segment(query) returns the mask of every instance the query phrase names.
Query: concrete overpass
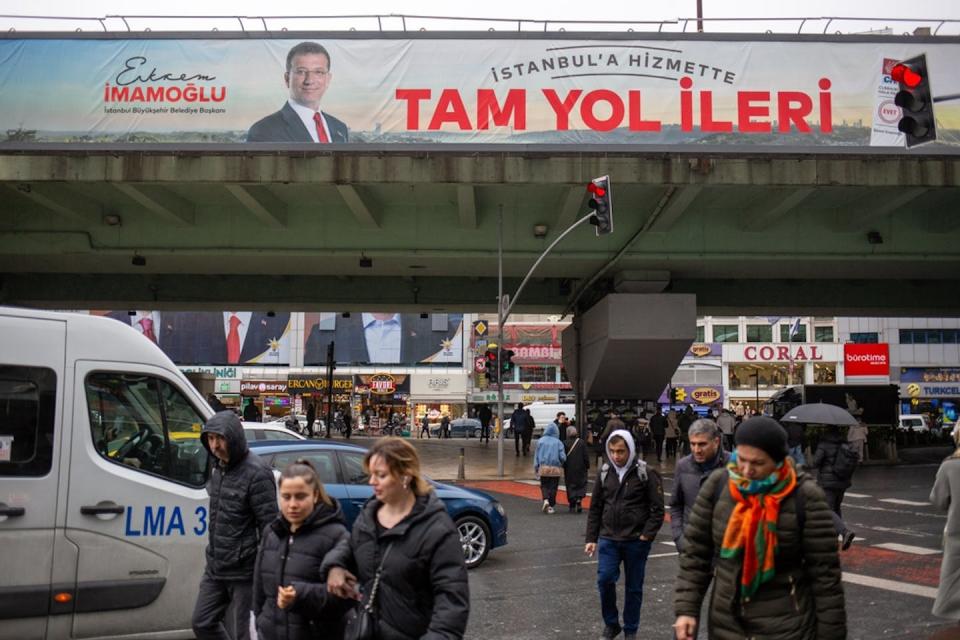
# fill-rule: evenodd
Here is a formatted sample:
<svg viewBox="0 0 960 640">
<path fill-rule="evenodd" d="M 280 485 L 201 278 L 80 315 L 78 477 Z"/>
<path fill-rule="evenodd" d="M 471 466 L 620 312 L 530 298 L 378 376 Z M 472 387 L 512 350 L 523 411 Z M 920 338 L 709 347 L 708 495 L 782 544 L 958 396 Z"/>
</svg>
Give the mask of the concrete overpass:
<svg viewBox="0 0 960 640">
<path fill-rule="evenodd" d="M 696 293 L 699 314 L 798 313 L 825 315 L 960 315 L 960 255 L 960 150 L 940 147 L 934 152 L 835 148 L 826 150 L 744 147 L 589 147 L 438 145 L 405 148 L 346 145 L 323 151 L 252 145 L 55 146 L 22 144 L 0 146 L 0 303 L 61 308 L 209 308 L 494 310 L 496 293 L 498 213 L 503 213 L 504 269 L 510 292 L 549 241 L 587 210 L 585 184 L 592 176 L 612 175 L 615 233 L 599 239 L 587 224 L 570 235 L 546 261 L 516 310 L 552 312 L 586 308 L 609 291 Z M 535 235 L 536 225 L 546 225 L 546 237 Z"/>
</svg>

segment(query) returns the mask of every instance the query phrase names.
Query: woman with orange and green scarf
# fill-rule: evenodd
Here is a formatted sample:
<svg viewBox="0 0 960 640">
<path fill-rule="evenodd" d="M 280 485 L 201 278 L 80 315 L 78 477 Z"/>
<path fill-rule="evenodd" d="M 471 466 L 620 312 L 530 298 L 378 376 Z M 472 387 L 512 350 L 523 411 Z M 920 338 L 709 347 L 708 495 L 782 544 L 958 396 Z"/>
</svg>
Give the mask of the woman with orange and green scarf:
<svg viewBox="0 0 960 640">
<path fill-rule="evenodd" d="M 718 469 L 703 483 L 685 530 L 678 577 L 675 589 L 676 639 L 691 640 L 697 637 L 702 602 L 712 579 L 714 586 L 708 610 L 707 635 L 711 639 L 775 638 L 779 640 L 827 640 L 846 638 L 846 619 L 836 534 L 823 492 L 807 474 L 798 471 L 787 453 L 787 434 L 777 421 L 763 416 L 743 421 L 735 433 L 736 448 L 726 469 Z"/>
</svg>

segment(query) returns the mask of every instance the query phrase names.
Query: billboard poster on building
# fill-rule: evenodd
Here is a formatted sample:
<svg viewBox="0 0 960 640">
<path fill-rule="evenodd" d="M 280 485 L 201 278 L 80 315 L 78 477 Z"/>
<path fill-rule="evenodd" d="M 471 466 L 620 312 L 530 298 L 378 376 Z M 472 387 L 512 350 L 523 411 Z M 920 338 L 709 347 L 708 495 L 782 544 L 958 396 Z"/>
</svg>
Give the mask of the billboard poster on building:
<svg viewBox="0 0 960 640">
<path fill-rule="evenodd" d="M 389 312 L 351 312 L 347 313 L 305 313 L 304 324 L 305 329 L 304 364 L 308 366 L 321 366 L 326 363 L 328 345 L 333 342 L 335 362 L 342 364 L 403 364 L 407 365 L 426 364 L 461 364 L 463 357 L 463 314 L 413 314 Z"/>
<path fill-rule="evenodd" d="M 329 33 L 292 38 L 198 34 L 159 35 L 81 34 L 28 39 L 11 32 L 0 38 L 0 135 L 4 144 L 255 143 L 267 146 L 302 144 L 590 144 L 679 145 L 736 144 L 823 147 L 900 144 L 898 136 L 872 136 L 879 117 L 894 118 L 885 99 L 878 102 L 878 86 L 889 85 L 883 60 L 900 60 L 925 52 L 936 94 L 960 94 L 960 44 L 883 37 L 854 40 L 800 38 L 741 40 L 695 37 L 622 34 L 587 39 L 561 34 L 516 38 L 492 33 L 453 38 L 429 34 L 399 38 L 351 37 Z M 960 129 L 960 104 L 947 102 L 937 105 L 938 127 L 948 139 Z"/>
<path fill-rule="evenodd" d="M 290 363 L 290 313 L 227 311 L 223 312 L 114 310 L 110 311 L 91 311 L 91 315 L 103 315 L 125 323 L 154 342 L 178 365 L 233 365 L 242 364 L 285 365 Z"/>
</svg>

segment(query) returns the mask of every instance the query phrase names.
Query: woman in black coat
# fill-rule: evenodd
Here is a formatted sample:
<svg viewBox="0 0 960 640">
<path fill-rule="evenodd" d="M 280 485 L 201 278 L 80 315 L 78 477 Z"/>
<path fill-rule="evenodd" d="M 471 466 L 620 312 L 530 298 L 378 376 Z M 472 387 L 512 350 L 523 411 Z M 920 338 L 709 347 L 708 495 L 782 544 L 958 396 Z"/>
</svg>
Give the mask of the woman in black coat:
<svg viewBox="0 0 960 640">
<path fill-rule="evenodd" d="M 344 616 L 351 605 L 350 601 L 327 593 L 325 580 L 320 571 L 325 556 L 340 541 L 347 541 L 349 537 L 340 508 L 336 500 L 327 495 L 310 461 L 299 460 L 285 469 L 279 480 L 281 515 L 264 532 L 255 568 L 252 603 L 260 640 L 337 640 L 342 638 Z"/>
<path fill-rule="evenodd" d="M 586 496 L 589 468 L 589 460 L 590 456 L 586 442 L 579 438 L 577 428 L 573 426 L 569 426 L 566 431 L 567 438 L 565 444 L 566 459 L 564 463 L 564 470 L 566 493 L 570 511 L 582 512 L 581 500 Z"/>
<path fill-rule="evenodd" d="M 342 540 L 328 556 L 323 569 L 329 568 L 327 586 L 330 593 L 361 599 L 359 586 L 365 595 L 370 593 L 378 567 L 383 563 L 383 569 L 374 603 L 378 640 L 411 640 L 423 638 L 455 640 L 463 637 L 469 614 L 469 593 L 467 576 L 459 534 L 443 505 L 429 484 L 421 476 L 417 452 L 407 441 L 396 437 L 385 437 L 377 441 L 367 453 L 363 462 L 375 492 L 354 523 L 349 542 Z"/>
</svg>

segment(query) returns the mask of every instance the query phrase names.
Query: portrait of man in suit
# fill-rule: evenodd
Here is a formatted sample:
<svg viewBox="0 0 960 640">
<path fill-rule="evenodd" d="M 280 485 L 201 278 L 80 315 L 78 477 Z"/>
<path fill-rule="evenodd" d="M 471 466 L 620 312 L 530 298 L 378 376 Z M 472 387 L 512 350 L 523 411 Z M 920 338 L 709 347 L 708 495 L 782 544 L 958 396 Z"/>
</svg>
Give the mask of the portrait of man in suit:
<svg viewBox="0 0 960 640">
<path fill-rule="evenodd" d="M 305 365 L 323 365 L 326 361 L 327 346 L 332 340 L 335 344 L 335 359 L 337 363 L 369 364 L 414 364 L 424 362 L 436 362 L 457 363 L 462 362 L 462 314 L 434 314 L 423 318 L 418 314 L 380 313 L 351 313 L 348 317 L 336 316 L 329 319 L 335 321 L 333 328 L 318 321 L 306 321 L 310 327 L 305 346 Z"/>
<path fill-rule="evenodd" d="M 124 310 L 114 310 L 103 312 L 92 311 L 92 315 L 103 315 L 127 324 L 159 346 L 175 363 L 181 355 L 178 340 L 179 336 L 175 334 L 173 317 L 176 313 L 168 312 L 141 310 L 130 311 Z"/>
<path fill-rule="evenodd" d="M 226 311 L 222 312 L 176 312 L 173 322 L 173 329 L 179 337 L 177 341 L 181 352 L 181 359 L 173 361 L 184 364 L 218 365 L 239 364 L 289 364 L 289 334 L 290 313 L 276 313 Z"/>
<path fill-rule="evenodd" d="M 307 41 L 295 45 L 287 54 L 284 80 L 289 92 L 289 98 L 280 110 L 263 118 L 251 126 L 247 135 L 247 142 L 348 143 L 348 129 L 344 122 L 320 110 L 320 103 L 332 80 L 330 54 L 321 44 Z"/>
</svg>

